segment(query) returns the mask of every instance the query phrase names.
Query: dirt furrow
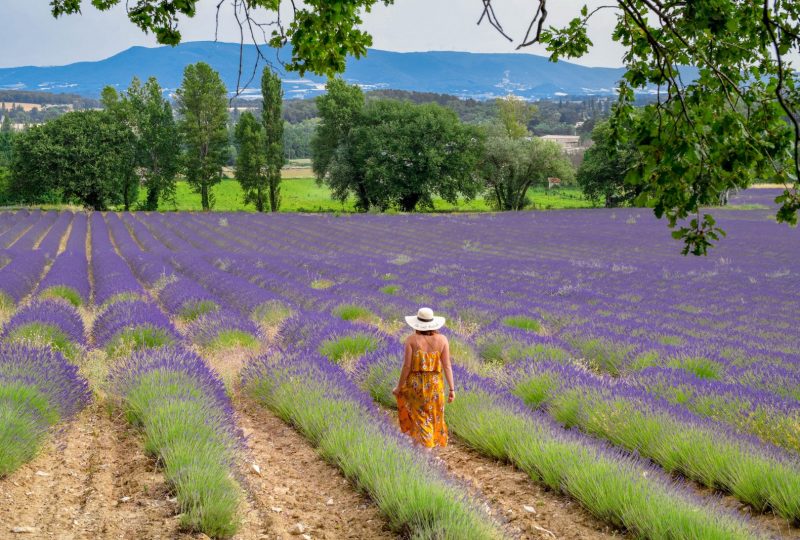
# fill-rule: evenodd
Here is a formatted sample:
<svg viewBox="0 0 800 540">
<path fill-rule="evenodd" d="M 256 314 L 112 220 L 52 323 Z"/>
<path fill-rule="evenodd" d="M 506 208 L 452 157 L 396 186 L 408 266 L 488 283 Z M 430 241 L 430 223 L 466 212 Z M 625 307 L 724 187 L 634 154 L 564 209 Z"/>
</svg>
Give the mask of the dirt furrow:
<svg viewBox="0 0 800 540">
<path fill-rule="evenodd" d="M 134 431 L 100 404 L 96 402 L 54 436 L 53 440 L 36 459 L 0 482 L 0 536 L 4 537 L 15 527 L 32 527 L 34 538 L 81 539 L 132 539 L 193 538 L 180 532 L 175 501 L 170 493 L 163 476 L 156 469 L 153 460 L 143 454 L 141 443 Z"/>
<path fill-rule="evenodd" d="M 626 537 L 624 533 L 613 529 L 587 512 L 577 503 L 565 496 L 552 492 L 533 482 L 527 474 L 510 465 L 485 457 L 452 437 L 448 447 L 434 451 L 441 458 L 449 472 L 463 481 L 486 499 L 491 502 L 509 534 L 522 539 L 572 539 L 591 540 Z"/>
<path fill-rule="evenodd" d="M 250 496 L 252 505 L 260 511 L 269 515 L 272 538 L 287 538 L 299 522 L 307 533 L 314 539 L 382 539 L 397 538 L 386 528 L 386 522 L 375 505 L 364 495 L 358 493 L 336 468 L 324 461 L 302 436 L 262 406 L 244 397 L 236 397 L 234 401 L 239 425 L 247 437 L 247 474 L 245 486 Z M 254 464 L 258 467 L 260 473 L 255 473 Z"/>
</svg>

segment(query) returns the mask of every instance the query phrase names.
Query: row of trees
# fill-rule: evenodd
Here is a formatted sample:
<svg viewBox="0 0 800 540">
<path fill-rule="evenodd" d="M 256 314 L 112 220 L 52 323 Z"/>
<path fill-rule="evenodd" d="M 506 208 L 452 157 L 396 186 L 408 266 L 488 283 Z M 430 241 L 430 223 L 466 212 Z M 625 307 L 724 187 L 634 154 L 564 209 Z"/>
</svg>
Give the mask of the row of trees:
<svg viewBox="0 0 800 540">
<path fill-rule="evenodd" d="M 319 182 L 328 184 L 334 198 L 343 201 L 353 196 L 360 211 L 432 209 L 435 196 L 451 203 L 484 195 L 497 210 L 521 210 L 529 205 L 528 190 L 554 176 L 569 184 L 575 177 L 575 171 L 558 144 L 531 136 L 528 126 L 537 108 L 513 96 L 496 102 L 497 120 L 479 126 L 462 122 L 452 109 L 433 103 L 415 104 L 404 99 L 367 100 L 360 88 L 332 78 L 324 95 L 316 99 L 320 120 L 309 126 L 313 169 Z M 203 62 L 186 67 L 182 84 L 175 94 L 175 112 L 154 77 L 143 83 L 135 79 L 124 93 L 107 86 L 102 95 L 104 110 L 73 112 L 16 136 L 12 146 L 12 134 L 0 137 L 0 182 L 17 202 L 77 202 L 96 209 L 118 206 L 156 210 L 161 202 L 175 199 L 177 177 L 181 175 L 200 197 L 203 210 L 214 206 L 212 186 L 221 181 L 224 166 L 232 158 L 227 91 L 218 74 Z M 281 79 L 267 68 L 262 75 L 262 105 L 259 117 L 246 110 L 233 130 L 236 177 L 243 189 L 246 204 L 253 204 L 258 211 L 279 210 L 281 169 L 285 161 Z M 610 206 L 629 204 L 638 193 L 622 183 L 626 173 L 636 162 L 635 148 L 623 149 L 613 142 L 607 123 L 595 129 L 596 142 L 578 173 L 578 182 L 589 197 Z"/>
<path fill-rule="evenodd" d="M 268 207 L 271 211 L 276 212 L 280 205 L 280 193 L 281 169 L 285 162 L 283 143 L 283 121 L 281 117 L 282 99 L 283 95 L 280 77 L 275 73 L 265 69 L 262 76 L 261 86 L 262 90 L 262 107 L 261 122 L 250 112 L 243 113 L 236 127 L 235 136 L 238 151 L 236 163 L 236 176 L 242 187 L 245 194 L 245 202 L 254 204 L 260 213 Z"/>
<path fill-rule="evenodd" d="M 201 198 L 202 209 L 209 210 L 214 204 L 211 187 L 222 180 L 223 167 L 230 158 L 228 94 L 219 74 L 207 64 L 200 62 L 186 67 L 182 84 L 175 94 L 175 111 L 155 78 L 151 78 L 143 84 L 136 78 L 122 94 L 109 86 L 101 93 L 104 110 L 72 112 L 15 136 L 9 133 L 0 137 L 0 190 L 5 202 L 34 203 L 76 202 L 98 210 L 120 205 L 127 210 L 136 207 L 155 211 L 161 202 L 174 200 L 179 173 Z M 280 170 L 284 162 L 280 77 L 266 68 L 262 80 L 264 103 L 261 122 L 246 112 L 236 129 L 237 171 L 247 202 L 253 202 L 259 211 L 279 209 Z M 138 204 L 140 188 L 146 190 L 144 202 Z"/>
<path fill-rule="evenodd" d="M 433 208 L 433 197 L 439 197 L 451 203 L 485 194 L 498 210 L 521 210 L 530 204 L 527 195 L 529 187 L 546 182 L 547 177 L 558 176 L 568 183 L 574 179 L 574 169 L 557 144 L 530 136 L 526 125 L 535 109 L 523 101 L 512 98 L 499 101 L 500 120 L 487 126 L 478 126 L 462 123 L 453 111 L 433 103 L 417 105 L 407 101 L 385 100 L 366 101 L 362 89 L 333 78 L 327 83 L 327 93 L 316 100 L 321 120 L 311 144 L 313 170 L 319 182 L 328 184 L 335 199 L 344 201 L 352 195 L 359 210 L 398 208 L 403 211 Z"/>
</svg>

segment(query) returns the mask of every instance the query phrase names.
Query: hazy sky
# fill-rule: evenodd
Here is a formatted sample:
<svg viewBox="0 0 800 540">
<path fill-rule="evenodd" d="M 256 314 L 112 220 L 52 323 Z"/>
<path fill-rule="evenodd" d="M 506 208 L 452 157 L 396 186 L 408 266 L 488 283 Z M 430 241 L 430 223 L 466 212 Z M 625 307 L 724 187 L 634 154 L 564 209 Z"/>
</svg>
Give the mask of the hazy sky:
<svg viewBox="0 0 800 540">
<path fill-rule="evenodd" d="M 155 38 L 145 35 L 126 19 L 124 4 L 104 13 L 98 11 L 85 0 L 84 14 L 54 19 L 50 16 L 48 0 L 0 0 L 0 68 L 27 65 L 59 65 L 78 61 L 103 59 L 134 45 L 157 46 Z M 536 4 L 533 0 L 494 0 L 495 9 L 507 33 L 516 39 L 514 43 L 509 43 L 486 23 L 475 26 L 483 8 L 481 0 L 397 0 L 394 5 L 386 7 L 381 5 L 365 17 L 365 27 L 373 36 L 375 48 L 397 51 L 451 50 L 481 52 L 512 52 L 523 36 Z M 598 14 L 591 27 L 590 37 L 595 44 L 594 50 L 583 59 L 571 61 L 585 65 L 617 67 L 621 65 L 621 48 L 609 38 L 614 22 L 614 14 L 607 10 Z M 200 0 L 197 16 L 184 22 L 181 26 L 184 41 L 214 40 L 215 0 Z M 556 0 L 552 5 L 548 20 L 556 25 L 574 17 L 586 0 Z M 238 41 L 238 29 L 229 11 L 221 20 L 219 39 L 223 41 Z M 542 48 L 527 48 L 529 52 L 543 54 Z M 590 6 L 600 4 L 595 0 L 587 0 Z"/>
</svg>

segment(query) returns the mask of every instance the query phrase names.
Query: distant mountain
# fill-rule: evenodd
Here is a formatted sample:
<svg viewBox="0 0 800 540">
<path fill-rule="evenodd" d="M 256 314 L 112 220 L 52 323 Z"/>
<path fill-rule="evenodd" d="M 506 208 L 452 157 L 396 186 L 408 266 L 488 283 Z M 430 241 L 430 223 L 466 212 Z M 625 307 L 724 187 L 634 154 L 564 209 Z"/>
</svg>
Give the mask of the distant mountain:
<svg viewBox="0 0 800 540">
<path fill-rule="evenodd" d="M 610 95 L 624 72 L 623 68 L 591 68 L 565 62 L 551 63 L 544 57 L 528 54 L 507 54 L 452 52 L 425 52 L 401 53 L 370 49 L 364 59 L 349 59 L 344 78 L 369 90 L 386 88 L 448 94 L 485 100 L 511 93 L 529 99 L 550 98 L 569 95 Z M 61 93 L 67 92 L 88 97 L 98 97 L 103 87 L 109 85 L 126 89 L 133 75 L 145 80 L 149 76 L 157 77 L 162 86 L 171 91 L 179 86 L 185 65 L 203 60 L 219 71 L 229 90 L 236 88 L 239 65 L 239 43 L 189 42 L 175 47 L 133 47 L 104 60 L 49 67 L 21 67 L 0 69 L 0 89 L 37 90 Z M 310 97 L 324 91 L 325 78 L 309 75 L 301 78 L 295 73 L 282 73 L 286 98 Z M 254 45 L 244 48 L 243 83 L 250 77 L 256 54 Z M 259 97 L 260 70 L 244 96 Z M 290 58 L 289 49 L 273 52 L 272 64 L 279 65 L 278 58 Z"/>
</svg>

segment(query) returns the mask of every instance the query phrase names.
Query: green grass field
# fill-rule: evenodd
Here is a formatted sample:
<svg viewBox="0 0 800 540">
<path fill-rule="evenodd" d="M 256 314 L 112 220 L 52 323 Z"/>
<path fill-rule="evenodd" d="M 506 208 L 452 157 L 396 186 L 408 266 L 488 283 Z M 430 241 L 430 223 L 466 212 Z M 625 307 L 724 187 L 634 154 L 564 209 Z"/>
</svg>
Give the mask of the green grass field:
<svg viewBox="0 0 800 540">
<path fill-rule="evenodd" d="M 281 185 L 282 201 L 281 212 L 354 212 L 353 201 L 349 200 L 343 204 L 331 199 L 329 189 L 325 186 L 319 186 L 313 178 L 285 178 Z M 529 195 L 534 202 L 536 209 L 592 208 L 591 202 L 585 199 L 578 188 L 560 188 L 550 192 L 542 187 L 529 190 Z M 245 205 L 242 191 L 238 182 L 230 178 L 211 188 L 215 201 L 213 211 L 255 211 L 253 204 Z M 193 192 L 186 182 L 179 181 L 177 187 L 176 204 L 162 203 L 158 210 L 167 211 L 201 211 L 200 195 Z M 455 205 L 439 199 L 434 201 L 436 211 L 447 212 L 477 212 L 490 211 L 491 208 L 482 197 L 471 201 L 461 201 Z M 142 192 L 142 201 L 146 193 Z"/>
</svg>

